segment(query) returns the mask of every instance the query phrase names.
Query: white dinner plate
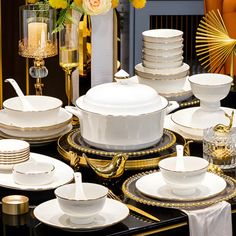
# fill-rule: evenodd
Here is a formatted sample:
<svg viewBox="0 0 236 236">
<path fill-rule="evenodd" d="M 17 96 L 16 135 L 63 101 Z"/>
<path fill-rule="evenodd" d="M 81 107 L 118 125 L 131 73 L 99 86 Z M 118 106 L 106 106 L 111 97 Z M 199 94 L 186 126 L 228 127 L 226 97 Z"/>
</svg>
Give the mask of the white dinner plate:
<svg viewBox="0 0 236 236">
<path fill-rule="evenodd" d="M 215 196 L 220 193 L 225 189 L 227 184 L 223 178 L 215 174 L 207 172 L 204 181 L 196 187 L 196 190 L 194 194 L 190 195 L 180 196 L 173 193 L 170 187 L 168 187 L 162 177 L 161 173 L 159 172 L 155 172 L 150 174 L 149 174 L 142 177 L 136 182 L 136 188 L 143 194 L 153 198 L 161 199 L 165 200 L 188 201 L 194 201 L 206 199 Z"/>
<path fill-rule="evenodd" d="M 34 214 L 37 219 L 47 225 L 58 228 L 68 231 L 77 231 L 75 232 L 84 231 L 89 231 L 101 229 L 118 223 L 126 218 L 129 214 L 129 210 L 126 205 L 118 201 L 111 199 L 107 198 L 104 206 L 100 213 L 95 217 L 94 221 L 88 224 L 75 224 L 71 223 L 69 217 L 63 213 L 59 206 L 57 199 L 53 199 L 45 202 L 37 206 L 34 210 Z"/>
<path fill-rule="evenodd" d="M 204 112 L 201 107 L 189 107 L 191 108 L 186 108 L 175 112 L 171 115 L 171 119 L 175 124 L 179 130 L 183 131 L 185 134 L 196 137 L 200 140 L 201 139 L 202 141 L 203 135 L 203 131 L 204 129 L 212 127 L 218 124 L 222 124 L 227 125 L 229 124 L 229 119 L 224 115 L 224 111 L 225 112 L 230 115 L 231 115 L 232 111 L 236 112 L 234 109 L 225 107 L 221 107 L 219 111 L 213 112 Z M 234 117 L 233 127 L 236 127 L 236 114 L 235 113 Z"/>
<path fill-rule="evenodd" d="M 60 110 L 58 114 L 54 119 L 49 120 L 48 121 L 46 117 L 40 122 L 36 124 L 32 127 L 27 124 L 27 120 L 12 121 L 11 119 L 5 111 L 4 109 L 0 110 L 0 131 L 1 131 L 6 134 L 13 136 L 20 137 L 41 137 L 53 135 L 62 131 L 65 127 L 67 125 L 71 122 L 72 116 L 72 115 L 63 108 L 60 108 Z"/>
<path fill-rule="evenodd" d="M 60 186 L 70 182 L 73 180 L 73 176 L 74 172 L 72 168 L 68 165 L 61 161 L 51 157 L 42 154 L 34 153 L 30 153 L 30 157 L 29 161 L 32 160 L 38 162 L 36 161 L 47 162 L 52 164 L 55 166 L 55 170 L 53 178 L 51 183 L 43 185 L 29 186 L 17 184 L 14 182 L 12 172 L 0 172 L 0 186 L 3 187 L 13 189 L 31 191 L 40 191 L 54 189 Z"/>
<path fill-rule="evenodd" d="M 30 144 L 34 146 L 47 144 L 57 140 L 60 136 L 62 136 L 72 130 L 73 127 L 72 124 L 69 124 L 65 126 L 63 130 L 53 135 L 46 135 L 42 137 L 31 137 L 13 136 L 3 133 L 5 132 L 0 132 L 0 137 L 3 138 L 7 139 L 10 138 L 15 138 L 24 140 L 30 143 Z"/>
</svg>

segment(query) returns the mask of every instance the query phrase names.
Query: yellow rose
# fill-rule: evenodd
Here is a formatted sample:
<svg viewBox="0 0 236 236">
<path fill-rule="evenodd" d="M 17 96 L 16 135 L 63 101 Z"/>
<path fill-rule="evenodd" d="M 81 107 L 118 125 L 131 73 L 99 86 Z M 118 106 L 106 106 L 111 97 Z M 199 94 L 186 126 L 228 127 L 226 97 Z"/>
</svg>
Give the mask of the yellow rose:
<svg viewBox="0 0 236 236">
<path fill-rule="evenodd" d="M 91 15 L 96 15 L 100 14 L 105 13 L 111 9 L 111 0 L 83 0 L 83 8 L 86 14 Z"/>
<path fill-rule="evenodd" d="M 49 0 L 49 3 L 52 8 L 58 9 L 62 8 L 60 9 L 65 9 L 68 5 L 67 0 Z"/>
<path fill-rule="evenodd" d="M 112 0 L 112 8 L 114 8 L 118 7 L 119 3 L 119 0 Z"/>
<path fill-rule="evenodd" d="M 137 9 L 144 8 L 146 4 L 146 0 L 131 0 L 131 2 L 134 8 L 139 8 Z"/>
</svg>

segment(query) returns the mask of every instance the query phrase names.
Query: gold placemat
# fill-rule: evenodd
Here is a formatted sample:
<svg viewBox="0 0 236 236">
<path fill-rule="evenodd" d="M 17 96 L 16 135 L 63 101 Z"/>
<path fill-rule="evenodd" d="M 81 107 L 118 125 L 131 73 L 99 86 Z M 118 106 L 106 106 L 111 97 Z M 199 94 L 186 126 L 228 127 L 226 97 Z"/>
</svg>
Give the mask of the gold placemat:
<svg viewBox="0 0 236 236">
<path fill-rule="evenodd" d="M 227 185 L 224 191 L 213 197 L 208 198 L 206 199 L 194 201 L 182 201 L 164 200 L 156 199 L 146 196 L 139 192 L 135 186 L 137 180 L 146 175 L 154 172 L 156 171 L 147 171 L 149 172 L 144 172 L 134 175 L 130 177 L 124 182 L 122 186 L 122 190 L 126 198 L 127 197 L 135 201 L 142 204 L 160 207 L 174 208 L 183 209 L 193 209 L 206 207 L 213 204 L 223 201 L 226 201 L 235 197 L 236 195 L 236 181 L 235 179 L 223 174 L 218 174 L 217 172 L 217 175 L 221 177 L 226 181 Z"/>
</svg>

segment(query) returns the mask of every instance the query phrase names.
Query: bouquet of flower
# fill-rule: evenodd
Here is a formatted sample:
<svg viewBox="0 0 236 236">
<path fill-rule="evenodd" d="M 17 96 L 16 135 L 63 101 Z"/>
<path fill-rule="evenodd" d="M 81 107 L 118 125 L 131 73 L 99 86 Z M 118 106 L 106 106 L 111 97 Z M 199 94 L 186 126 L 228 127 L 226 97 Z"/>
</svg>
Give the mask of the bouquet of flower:
<svg viewBox="0 0 236 236">
<path fill-rule="evenodd" d="M 59 15 L 57 23 L 57 28 L 53 32 L 57 32 L 64 28 L 64 25 L 67 19 L 68 20 L 73 21 L 72 17 L 70 15 L 69 10 L 72 9 L 76 10 L 82 13 L 83 14 L 92 15 L 96 15 L 103 14 L 109 11 L 110 9 L 115 8 L 119 5 L 119 0 L 28 0 L 28 3 L 33 4 L 47 4 L 51 7 L 57 9 L 59 9 Z M 146 0 L 128 0 L 132 5 L 135 8 L 140 9 L 144 7 L 146 3 Z"/>
</svg>

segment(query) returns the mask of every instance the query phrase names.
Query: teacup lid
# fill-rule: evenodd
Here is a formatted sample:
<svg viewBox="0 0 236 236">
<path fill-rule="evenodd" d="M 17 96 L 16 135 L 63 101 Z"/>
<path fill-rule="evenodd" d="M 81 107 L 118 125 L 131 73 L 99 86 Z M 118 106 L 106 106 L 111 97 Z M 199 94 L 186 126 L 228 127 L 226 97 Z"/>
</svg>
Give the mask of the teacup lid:
<svg viewBox="0 0 236 236">
<path fill-rule="evenodd" d="M 149 113 L 162 109 L 166 107 L 168 103 L 165 98 L 161 98 L 156 91 L 152 87 L 142 84 L 135 82 L 131 79 L 122 79 L 118 78 L 116 82 L 107 83 L 99 85 L 93 87 L 83 96 L 77 99 L 76 104 L 81 109 L 88 111 L 105 115 L 137 115 Z"/>
</svg>

